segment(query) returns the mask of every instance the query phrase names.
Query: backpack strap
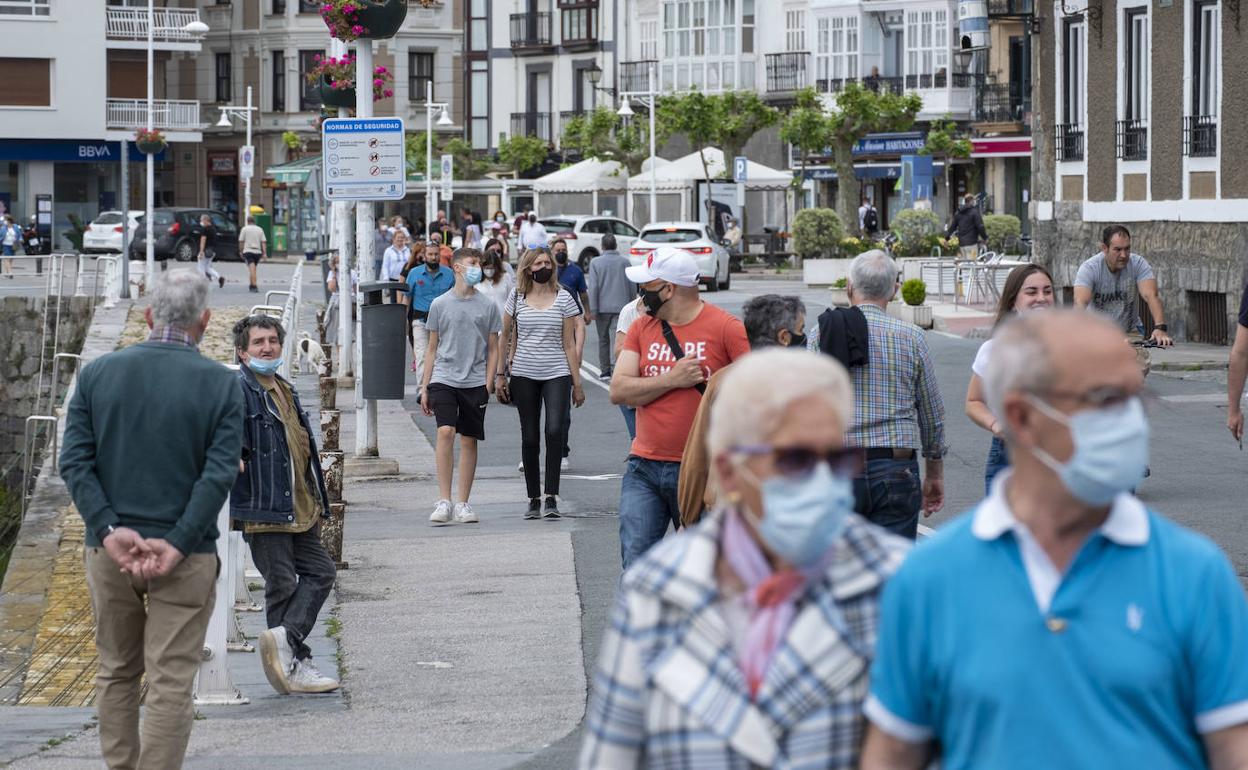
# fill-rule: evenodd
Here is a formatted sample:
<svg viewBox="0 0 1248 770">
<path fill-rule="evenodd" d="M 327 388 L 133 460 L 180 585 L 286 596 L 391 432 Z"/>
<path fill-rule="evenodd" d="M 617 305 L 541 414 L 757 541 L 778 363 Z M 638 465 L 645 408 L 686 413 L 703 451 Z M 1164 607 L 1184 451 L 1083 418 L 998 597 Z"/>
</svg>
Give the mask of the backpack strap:
<svg viewBox="0 0 1248 770">
<path fill-rule="evenodd" d="M 684 352 L 670 324 L 665 320 L 660 319 L 661 326 L 663 335 L 675 359 L 679 360 L 685 356 Z M 694 386 L 699 394 L 704 394 L 706 390 L 706 382 L 701 382 Z"/>
</svg>

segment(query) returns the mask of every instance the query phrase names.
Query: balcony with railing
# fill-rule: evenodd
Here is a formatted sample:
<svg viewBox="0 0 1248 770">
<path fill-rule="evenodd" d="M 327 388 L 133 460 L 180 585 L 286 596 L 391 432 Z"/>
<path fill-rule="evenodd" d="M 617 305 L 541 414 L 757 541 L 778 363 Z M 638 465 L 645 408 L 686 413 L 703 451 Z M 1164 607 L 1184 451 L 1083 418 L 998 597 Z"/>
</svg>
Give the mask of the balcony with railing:
<svg viewBox="0 0 1248 770">
<path fill-rule="evenodd" d="M 766 81 L 766 90 L 770 93 L 789 93 L 805 88 L 810 82 L 808 78 L 810 53 L 806 52 L 785 52 L 765 55 Z"/>
<path fill-rule="evenodd" d="M 1189 157 L 1215 157 L 1217 153 L 1217 116 L 1209 115 L 1194 115 L 1184 117 L 1184 154 Z"/>
<path fill-rule="evenodd" d="M 552 14 L 548 12 L 510 14 L 510 37 L 513 53 L 522 54 L 548 53 L 553 50 L 552 33 Z"/>
<path fill-rule="evenodd" d="M 551 120 L 552 112 L 525 112 L 521 113 L 511 113 L 511 136 L 534 136 L 549 143 L 553 140 Z"/>
<path fill-rule="evenodd" d="M 1117 157 L 1122 160 L 1135 161 L 1147 160 L 1148 154 L 1148 129 L 1144 121 L 1133 119 L 1116 121 L 1116 143 Z"/>
<path fill-rule="evenodd" d="M 974 121 L 978 123 L 1007 124 L 1011 123 L 1020 124 L 1024 122 L 1026 113 L 1030 111 L 1030 106 L 1022 94 L 1022 84 L 1015 82 L 1004 83 L 986 82 L 977 87 Z"/>
<path fill-rule="evenodd" d="M 988 0 L 988 18 L 1020 18 L 1034 15 L 1034 0 Z"/>
<path fill-rule="evenodd" d="M 179 131 L 200 132 L 204 126 L 200 120 L 200 102 L 192 100 L 168 100 L 158 99 L 153 101 L 153 120 L 155 128 L 164 131 Z M 108 98 L 106 104 L 106 129 L 135 130 L 147 127 L 147 101 L 143 99 L 126 99 Z"/>
<path fill-rule="evenodd" d="M 1084 142 L 1085 134 L 1082 124 L 1057 124 L 1055 128 L 1055 142 L 1056 158 L 1059 162 L 1078 161 L 1084 160 Z"/>
<path fill-rule="evenodd" d="M 648 91 L 648 73 L 650 68 L 654 68 L 654 89 L 659 90 L 659 66 L 657 60 L 622 61 L 619 66 L 619 86 L 621 92 L 632 93 L 639 93 Z"/>
<path fill-rule="evenodd" d="M 153 9 L 151 21 L 153 44 L 157 50 L 175 50 L 198 51 L 201 47 L 198 36 L 184 30 L 186 25 L 200 20 L 196 9 L 159 7 Z M 146 48 L 148 34 L 149 16 L 147 7 L 107 6 L 106 11 L 106 38 L 110 47 L 119 48 Z"/>
</svg>

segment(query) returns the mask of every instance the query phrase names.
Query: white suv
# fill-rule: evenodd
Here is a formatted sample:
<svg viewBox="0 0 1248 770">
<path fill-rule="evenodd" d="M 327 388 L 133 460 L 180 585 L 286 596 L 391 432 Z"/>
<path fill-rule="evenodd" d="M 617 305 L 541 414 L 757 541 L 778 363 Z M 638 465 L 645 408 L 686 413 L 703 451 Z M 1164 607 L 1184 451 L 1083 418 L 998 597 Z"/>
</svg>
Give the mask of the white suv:
<svg viewBox="0 0 1248 770">
<path fill-rule="evenodd" d="M 609 233 L 615 236 L 617 244 L 617 251 L 626 255 L 630 247 L 639 235 L 639 231 L 625 220 L 614 217 L 585 215 L 559 215 L 539 218 L 539 222 L 544 226 L 550 238 L 562 237 L 567 242 L 570 260 L 574 261 L 583 269 L 587 268 L 590 260 L 602 253 L 602 236 Z"/>
</svg>

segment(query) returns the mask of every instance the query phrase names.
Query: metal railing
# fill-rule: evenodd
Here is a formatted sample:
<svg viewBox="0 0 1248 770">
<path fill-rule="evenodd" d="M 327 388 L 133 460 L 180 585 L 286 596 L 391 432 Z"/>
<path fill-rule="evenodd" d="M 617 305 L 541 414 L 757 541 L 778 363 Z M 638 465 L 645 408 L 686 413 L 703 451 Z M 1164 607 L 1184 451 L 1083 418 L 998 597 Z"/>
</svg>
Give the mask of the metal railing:
<svg viewBox="0 0 1248 770">
<path fill-rule="evenodd" d="M 511 114 L 511 136 L 534 136 L 548 142 L 552 140 L 551 129 L 551 112 L 524 112 Z"/>
<path fill-rule="evenodd" d="M 117 6 L 108 6 L 106 10 L 106 38 L 116 40 L 146 41 L 148 32 L 148 8 Z M 152 34 L 155 42 L 179 42 L 194 43 L 198 38 L 193 34 L 184 30 L 184 26 L 199 20 L 198 12 L 194 9 L 158 7 L 153 10 Z"/>
<path fill-rule="evenodd" d="M 1184 117 L 1184 154 L 1189 157 L 1214 157 L 1217 153 L 1217 139 L 1218 117 L 1211 115 L 1193 115 Z"/>
<path fill-rule="evenodd" d="M 298 327 L 302 298 L 302 290 L 304 262 L 300 261 L 296 266 L 292 277 L 289 290 L 284 292 L 274 291 L 267 292 L 265 296 L 265 303 L 269 305 L 274 296 L 285 295 L 285 301 L 282 309 L 281 320 L 282 325 L 286 332 L 288 350 L 279 369 L 280 375 L 288 380 L 292 379 L 292 363 L 295 358 L 298 345 Z"/>
<path fill-rule="evenodd" d="M 1119 120 L 1116 124 L 1116 144 L 1117 158 L 1132 161 L 1146 160 L 1148 156 L 1148 127 L 1142 120 Z"/>
<path fill-rule="evenodd" d="M 765 58 L 766 74 L 766 88 L 768 92 L 782 92 L 795 91 L 805 87 L 808 83 L 807 77 L 809 56 L 809 52 L 785 52 L 781 53 L 766 54 Z"/>
<path fill-rule="evenodd" d="M 619 66 L 619 91 L 626 93 L 638 93 L 648 91 L 648 72 L 652 66 L 655 70 L 656 90 L 659 85 L 659 66 L 657 60 L 622 61 Z"/>
<path fill-rule="evenodd" d="M 202 129 L 203 125 L 200 121 L 200 102 L 191 100 L 153 100 L 153 116 L 155 128 L 165 130 L 180 130 L 197 131 Z M 147 103 L 145 99 L 126 99 L 108 98 L 106 104 L 106 127 L 116 129 L 134 129 L 145 128 L 147 124 Z"/>
<path fill-rule="evenodd" d="M 904 77 L 880 76 L 868 76 L 861 77 L 819 79 L 815 81 L 816 89 L 823 93 L 835 93 L 843 90 L 848 83 L 855 82 L 861 83 L 865 87 L 877 93 L 888 92 L 900 94 L 905 91 L 905 81 Z"/>
<path fill-rule="evenodd" d="M 1056 160 L 1061 161 L 1080 161 L 1084 159 L 1084 131 L 1081 124 L 1057 124 L 1055 128 L 1055 140 Z"/>
<path fill-rule="evenodd" d="M 1026 108 L 1024 101 L 1019 95 L 1019 83 L 981 83 L 976 91 L 975 122 L 996 123 L 1022 122 Z"/>
<path fill-rule="evenodd" d="M 552 46 L 552 15 L 548 12 L 510 14 L 510 36 L 512 49 L 539 48 Z"/>
</svg>

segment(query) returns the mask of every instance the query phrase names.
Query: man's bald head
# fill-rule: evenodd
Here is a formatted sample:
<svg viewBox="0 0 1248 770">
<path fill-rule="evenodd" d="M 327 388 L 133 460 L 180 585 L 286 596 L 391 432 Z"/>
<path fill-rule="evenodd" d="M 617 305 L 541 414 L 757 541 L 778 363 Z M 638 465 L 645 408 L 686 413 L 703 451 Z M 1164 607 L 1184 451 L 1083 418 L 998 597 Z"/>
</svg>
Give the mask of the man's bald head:
<svg viewBox="0 0 1248 770">
<path fill-rule="evenodd" d="M 1133 351 L 1127 343 L 1121 330 L 1104 318 L 1088 311 L 1056 309 L 1020 315 L 1003 325 L 995 335 L 984 378 L 988 407 L 1000 418 L 1002 426 L 1009 432 L 1009 407 L 1011 402 L 1031 393 L 1045 399 L 1045 393 L 1086 394 L 1099 389 L 1113 388 L 1132 393 L 1138 392 L 1142 385 L 1142 377 Z"/>
</svg>

